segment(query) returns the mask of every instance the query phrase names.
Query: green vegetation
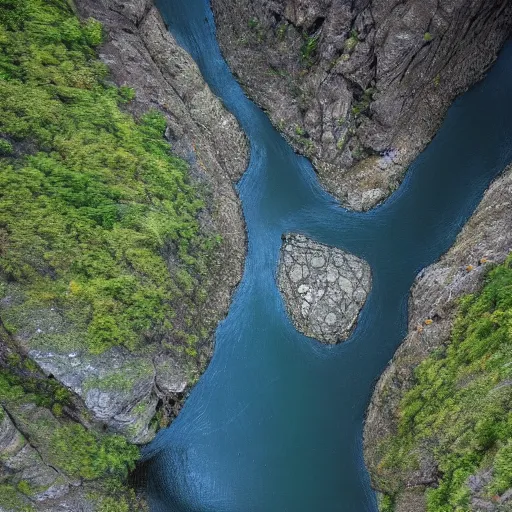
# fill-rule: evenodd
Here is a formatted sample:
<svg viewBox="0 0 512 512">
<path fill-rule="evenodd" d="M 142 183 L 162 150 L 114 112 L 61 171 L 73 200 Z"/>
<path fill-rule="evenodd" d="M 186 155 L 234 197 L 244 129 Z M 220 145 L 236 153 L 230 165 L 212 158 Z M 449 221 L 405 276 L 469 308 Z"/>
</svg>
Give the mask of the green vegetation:
<svg viewBox="0 0 512 512">
<path fill-rule="evenodd" d="M 433 38 L 431 34 L 432 33 L 426 32 L 423 37 L 423 39 L 425 42 L 429 42 L 432 41 Z"/>
<path fill-rule="evenodd" d="M 0 369 L 0 405 L 7 408 L 13 407 L 17 408 L 25 404 L 32 404 L 54 411 L 57 405 L 61 414 L 54 414 L 56 418 L 48 432 L 41 432 L 33 442 L 41 441 L 47 443 L 50 449 L 52 465 L 59 468 L 70 476 L 83 478 L 89 480 L 112 477 L 122 480 L 126 478 L 128 471 L 133 469 L 139 454 L 138 447 L 129 444 L 122 436 L 107 434 L 100 434 L 68 420 L 62 416 L 62 409 L 66 406 L 73 407 L 71 393 L 54 379 L 49 379 L 39 374 L 33 362 L 28 359 L 21 361 L 12 356 L 8 360 L 10 366 L 15 365 L 17 373 L 7 368 Z M 33 422 L 37 422 L 36 415 L 32 415 Z M 45 429 L 42 424 L 38 430 Z"/>
<path fill-rule="evenodd" d="M 124 437 L 88 429 L 63 414 L 63 407 L 73 408 L 72 398 L 69 392 L 55 380 L 46 378 L 40 374 L 30 360 L 17 360 L 15 356 L 11 356 L 8 361 L 9 366 L 0 370 L 0 405 L 8 410 L 39 453 L 44 455 L 45 462 L 71 478 L 81 480 L 95 486 L 99 495 L 110 494 L 116 496 L 109 499 L 128 504 L 134 502 L 135 498 L 124 484 L 129 471 L 134 469 L 136 461 L 139 457 L 139 450 L 137 446 L 129 444 Z M 26 481 L 12 482 L 8 477 L 3 479 L 0 489 L 0 505 L 12 507 L 8 510 L 24 512 L 32 509 L 21 496 L 31 496 L 34 491 Z M 56 407 L 59 407 L 60 414 L 55 414 Z M 17 374 L 12 370 L 15 366 Z"/>
<path fill-rule="evenodd" d="M 418 453 L 431 453 L 438 467 L 438 486 L 427 491 L 428 512 L 462 512 L 468 510 L 470 493 L 468 485 L 468 477 L 486 469 L 492 469 L 492 476 L 483 493 L 491 502 L 512 486 L 512 254 L 505 263 L 491 271 L 481 293 L 464 297 L 461 301 L 449 344 L 433 354 L 416 369 L 416 383 L 400 402 L 400 417 L 398 434 L 382 444 L 385 455 L 379 468 L 388 496 L 382 501 L 382 510 L 393 511 L 393 496 L 403 488 L 384 476 L 413 471 L 419 462 Z"/>
<path fill-rule="evenodd" d="M 359 101 L 354 104 L 351 110 L 352 115 L 357 118 L 362 114 L 366 112 L 370 105 L 373 100 L 373 96 L 377 91 L 373 88 L 367 88 L 363 93 Z"/>
<path fill-rule="evenodd" d="M 347 53 L 347 54 L 351 54 L 354 50 L 359 42 L 359 35 L 357 31 L 353 29 L 350 33 L 349 37 L 345 40 L 344 47 L 344 48 Z"/>
<path fill-rule="evenodd" d="M 135 351 L 146 342 L 182 332 L 183 325 L 192 326 L 197 315 L 197 305 L 204 302 L 207 294 L 203 286 L 209 259 L 219 239 L 200 234 L 197 216 L 204 205 L 197 190 L 189 183 L 187 164 L 171 154 L 163 135 L 167 123 L 159 113 L 149 112 L 138 122 L 123 111 L 123 105 L 134 97 L 134 91 L 127 87 L 116 88 L 106 80 L 109 70 L 98 60 L 95 49 L 102 39 L 102 26 L 95 20 L 80 23 L 65 0 L 0 0 L 0 281 L 22 287 L 23 301 L 14 317 L 27 318 L 31 311 L 54 308 L 82 335 L 84 343 L 91 352 L 99 353 L 116 344 Z M 22 322 L 11 322 L 8 329 L 15 331 L 23 327 Z M 187 352 L 195 356 L 195 348 L 188 343 Z M 64 339 L 55 335 L 56 345 Z"/>
<path fill-rule="evenodd" d="M 35 510 L 28 500 L 24 500 L 22 496 L 18 493 L 15 487 L 11 485 L 2 483 L 0 486 L 0 505 L 6 510 L 10 512 L 32 512 Z"/>
<path fill-rule="evenodd" d="M 50 409 L 55 409 L 57 413 L 61 413 L 64 406 L 70 405 L 72 397 L 71 393 L 55 379 L 49 379 L 42 377 L 36 365 L 28 358 L 24 359 L 17 355 L 12 354 L 8 357 L 6 362 L 7 366 L 0 369 L 0 404 L 3 405 L 10 402 L 17 403 L 32 403 L 38 406 Z"/>
<path fill-rule="evenodd" d="M 258 19 L 253 17 L 254 18 L 249 19 L 248 23 L 248 27 L 252 30 L 252 29 L 256 29 L 259 25 L 259 23 Z"/>
<path fill-rule="evenodd" d="M 101 435 L 86 429 L 80 424 L 68 424 L 63 426 L 52 433 L 50 440 L 50 448 L 52 455 L 52 463 L 58 467 L 71 477 L 82 478 L 88 480 L 94 480 L 109 477 L 114 477 L 123 480 L 128 476 L 128 472 L 134 469 L 135 463 L 139 456 L 139 451 L 136 446 L 128 444 L 124 438 L 118 435 Z"/>
<path fill-rule="evenodd" d="M 301 48 L 301 60 L 304 66 L 309 67 L 313 64 L 314 60 L 314 56 L 315 56 L 318 45 L 319 38 L 319 34 L 311 36 L 304 34 L 304 41 Z"/>
<path fill-rule="evenodd" d="M 295 128 L 295 134 L 300 137 L 306 136 L 305 135 L 305 130 L 301 127 L 298 125 L 296 125 Z"/>
<path fill-rule="evenodd" d="M 277 29 L 276 32 L 277 36 L 280 41 L 284 41 L 284 40 L 286 37 L 288 29 L 289 26 L 287 22 L 283 22 L 285 23 L 280 24 Z"/>
</svg>

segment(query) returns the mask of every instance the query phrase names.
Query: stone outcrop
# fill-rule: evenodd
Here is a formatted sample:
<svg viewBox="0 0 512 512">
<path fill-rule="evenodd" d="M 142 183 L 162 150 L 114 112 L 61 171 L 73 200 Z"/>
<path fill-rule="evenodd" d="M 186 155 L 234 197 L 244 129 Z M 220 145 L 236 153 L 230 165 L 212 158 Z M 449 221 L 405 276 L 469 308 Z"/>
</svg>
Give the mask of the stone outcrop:
<svg viewBox="0 0 512 512">
<path fill-rule="evenodd" d="M 16 510 L 37 510 L 43 512 L 73 511 L 92 512 L 97 509 L 95 500 L 90 497 L 95 488 L 86 486 L 78 479 L 72 479 L 57 470 L 46 457 L 45 453 L 40 448 L 37 437 L 43 435 L 60 426 L 58 420 L 47 410 L 31 405 L 24 405 L 8 411 L 0 406 L 0 477 L 2 481 L 8 480 L 20 489 L 8 497 L 9 503 L 0 502 L 0 511 L 10 512 Z M 20 430 L 33 435 L 28 439 Z M 20 491 L 29 489 L 30 497 Z M 40 422 L 44 423 L 43 430 Z"/>
<path fill-rule="evenodd" d="M 356 324 L 359 313 L 365 302 L 371 287 L 371 271 L 369 265 L 363 260 L 342 250 L 315 242 L 302 235 L 290 234 L 283 237 L 278 273 L 278 285 L 282 293 L 287 310 L 297 330 L 322 342 L 333 344 L 347 339 Z"/>
<path fill-rule="evenodd" d="M 296 149 L 311 158 L 325 187 L 349 208 L 365 211 L 386 198 L 399 184 L 406 168 L 433 136 L 450 104 L 456 96 L 483 76 L 512 29 L 512 4 L 507 0 L 359 0 L 348 2 L 337 0 L 212 0 L 220 45 L 229 64 L 248 94 L 264 107 L 276 127 L 282 131 Z"/>
<path fill-rule="evenodd" d="M 400 400 L 413 384 L 413 372 L 417 365 L 436 349 L 446 344 L 449 340 L 458 298 L 479 289 L 489 264 L 501 263 L 512 250 L 512 166 L 490 186 L 478 208 L 459 235 L 453 247 L 436 263 L 424 269 L 417 277 L 411 292 L 409 303 L 409 333 L 377 383 L 367 415 L 364 434 L 365 458 L 375 487 L 379 489 L 378 467 L 382 454 L 379 450 L 380 442 L 396 431 L 398 422 L 398 405 Z M 424 497 L 426 482 L 433 486 L 436 481 L 435 467 L 427 451 L 419 456 L 420 466 L 414 474 L 398 475 L 392 477 L 407 483 L 406 489 L 399 498 L 396 508 L 396 512 L 424 512 L 426 508 Z M 473 499 L 482 499 L 478 494 L 480 487 L 476 484 L 482 476 L 475 475 Z M 486 510 L 496 510 L 496 504 L 488 503 Z M 425 326 L 425 319 L 431 321 Z"/>
<path fill-rule="evenodd" d="M 176 42 L 166 28 L 157 10 L 150 1 L 134 0 L 129 2 L 77 0 L 76 4 L 82 17 L 93 17 L 103 23 L 107 39 L 100 50 L 101 59 L 109 66 L 112 79 L 119 85 L 128 85 L 136 90 L 136 97 L 128 106 L 136 116 L 155 108 L 163 112 L 168 122 L 166 134 L 175 153 L 189 162 L 192 179 L 206 192 L 207 206 L 201 215 L 201 227 L 206 234 L 220 234 L 221 240 L 205 284 L 209 298 L 205 305 L 198 307 L 197 321 L 205 335 L 198 343 L 198 354 L 194 361 L 174 340 L 156 341 L 138 351 L 129 351 L 117 346 L 100 355 L 89 354 L 81 342 L 82 335 L 54 307 L 29 312 L 22 321 L 24 328 L 12 337 L 46 374 L 57 379 L 81 398 L 95 420 L 114 432 L 122 434 L 131 442 L 143 444 L 152 440 L 156 426 L 149 426 L 159 403 L 166 409 L 165 416 L 172 417 L 178 409 L 186 390 L 207 364 L 213 348 L 213 330 L 227 311 L 232 291 L 240 279 L 245 255 L 245 230 L 240 204 L 233 185 L 245 169 L 248 153 L 245 137 L 234 117 L 228 113 L 204 81 L 194 61 Z M 0 300 L 0 316 L 5 320 L 24 299 L 17 287 L 8 285 L 6 296 Z M 67 339 L 66 348 L 49 345 L 44 337 L 48 333 L 57 334 Z M 77 348 L 69 351 L 69 339 Z"/>
</svg>

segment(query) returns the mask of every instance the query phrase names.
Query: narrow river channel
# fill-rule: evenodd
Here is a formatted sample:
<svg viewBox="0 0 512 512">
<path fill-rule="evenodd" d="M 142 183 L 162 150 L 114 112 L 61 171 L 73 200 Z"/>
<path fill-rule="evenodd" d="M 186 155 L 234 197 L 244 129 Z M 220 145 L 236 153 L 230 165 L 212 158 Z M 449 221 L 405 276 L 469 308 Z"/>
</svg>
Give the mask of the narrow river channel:
<svg viewBox="0 0 512 512">
<path fill-rule="evenodd" d="M 486 79 L 454 102 L 436 138 L 411 166 L 401 187 L 384 204 L 365 214 L 347 211 L 322 189 L 309 162 L 296 154 L 273 127 L 264 113 L 246 97 L 222 58 L 216 39 L 214 20 L 207 0 L 158 0 L 157 4 L 177 41 L 193 56 L 208 84 L 240 122 L 251 144 L 250 165 L 238 185 L 248 232 L 249 245 L 244 277 L 234 296 L 228 316 L 217 328 L 215 354 L 208 368 L 192 392 L 177 420 L 144 450 L 148 465 L 148 491 L 152 512 L 364 512 L 378 509 L 362 457 L 362 426 L 373 385 L 406 333 L 408 293 L 416 274 L 448 249 L 490 183 L 512 159 L 512 46 L 508 44 Z M 301 232 L 320 242 L 340 247 L 366 259 L 373 269 L 373 287 L 353 336 L 343 344 L 328 347 L 298 333 L 288 320 L 275 278 L 282 233 Z"/>
</svg>

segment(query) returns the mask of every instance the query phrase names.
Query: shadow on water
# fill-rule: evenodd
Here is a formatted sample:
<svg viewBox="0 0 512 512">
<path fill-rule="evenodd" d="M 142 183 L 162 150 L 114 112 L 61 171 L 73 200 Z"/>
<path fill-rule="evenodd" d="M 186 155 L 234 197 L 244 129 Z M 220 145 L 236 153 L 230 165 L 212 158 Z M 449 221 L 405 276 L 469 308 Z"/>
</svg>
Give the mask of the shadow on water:
<svg viewBox="0 0 512 512">
<path fill-rule="evenodd" d="M 213 18 L 207 0 L 159 0 L 158 5 L 175 38 L 194 57 L 210 87 L 238 119 L 250 140 L 251 156 L 248 168 L 238 185 L 250 240 L 244 277 L 235 294 L 227 318 L 217 327 L 215 355 L 175 422 L 144 449 L 148 493 L 153 512 L 359 512 L 376 510 L 376 502 L 362 458 L 362 423 L 373 385 L 406 333 L 408 291 L 417 272 L 447 250 L 493 178 L 512 160 L 512 45 L 508 44 L 487 78 L 454 103 L 435 139 L 412 165 L 401 188 L 386 202 L 365 215 L 344 210 L 321 188 L 308 161 L 297 155 L 271 125 L 265 114 L 246 98 L 221 56 L 216 40 Z M 350 341 L 330 348 L 298 333 L 288 320 L 274 279 L 282 233 L 299 230 L 319 241 L 343 248 L 365 258 L 372 266 L 373 288 Z"/>
</svg>

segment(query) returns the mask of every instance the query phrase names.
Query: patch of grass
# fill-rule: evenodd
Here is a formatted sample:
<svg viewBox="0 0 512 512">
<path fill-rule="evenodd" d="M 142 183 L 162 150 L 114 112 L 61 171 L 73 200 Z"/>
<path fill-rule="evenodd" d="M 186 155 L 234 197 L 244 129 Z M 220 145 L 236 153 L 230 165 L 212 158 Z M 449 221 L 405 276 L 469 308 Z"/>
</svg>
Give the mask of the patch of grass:
<svg viewBox="0 0 512 512">
<path fill-rule="evenodd" d="M 307 67 L 309 67 L 313 64 L 315 55 L 318 47 L 319 38 L 319 34 L 311 36 L 304 34 L 304 40 L 301 49 L 301 60 L 303 64 Z"/>
<path fill-rule="evenodd" d="M 417 466 L 419 453 L 428 451 L 436 462 L 440 475 L 437 487 L 427 490 L 427 512 L 468 511 L 470 492 L 467 482 L 468 477 L 486 469 L 492 469 L 493 479 L 484 491 L 489 499 L 512 488 L 512 396 L 510 384 L 512 378 L 512 255 L 506 262 L 490 272 L 481 293 L 466 296 L 460 301 L 458 314 L 452 330 L 450 344 L 434 353 L 418 366 L 415 373 L 415 384 L 401 400 L 399 428 L 397 435 L 384 441 L 381 448 L 384 454 L 379 470 L 392 475 L 406 474 Z M 406 485 L 404 481 L 392 482 L 384 477 L 382 486 L 387 487 L 388 501 Z"/>
</svg>

